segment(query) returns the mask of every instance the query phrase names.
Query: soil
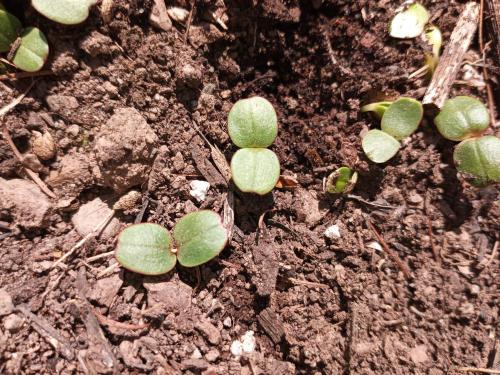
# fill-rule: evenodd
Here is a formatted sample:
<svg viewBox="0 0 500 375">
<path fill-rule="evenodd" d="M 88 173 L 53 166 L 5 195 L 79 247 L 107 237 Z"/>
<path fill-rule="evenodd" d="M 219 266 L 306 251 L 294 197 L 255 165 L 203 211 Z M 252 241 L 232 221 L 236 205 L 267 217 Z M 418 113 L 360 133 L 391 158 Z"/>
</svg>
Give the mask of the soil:
<svg viewBox="0 0 500 375">
<path fill-rule="evenodd" d="M 32 138 L 49 131 L 58 155 L 37 165 L 37 172 L 58 197 L 53 200 L 36 190 L 3 137 L 0 143 L 0 203 L 0 274 L 0 374 L 150 374 L 459 374 L 457 366 L 492 367 L 499 330 L 499 252 L 492 251 L 500 233 L 499 187 L 473 188 L 457 176 L 452 160 L 453 144 L 439 137 L 428 118 L 392 161 L 379 166 L 367 161 L 360 147 L 360 134 L 377 125 L 376 120 L 360 112 L 360 105 L 384 96 L 422 98 L 428 81 L 407 76 L 422 66 L 423 44 L 417 40 L 402 41 L 389 38 L 386 26 L 399 5 L 399 1 L 302 1 L 294 0 L 232 1 L 204 0 L 196 2 L 190 23 L 174 21 L 168 32 L 152 26 L 148 20 L 154 0 L 116 0 L 110 22 L 103 22 L 97 6 L 84 24 L 71 27 L 57 25 L 38 16 L 32 9 L 14 9 L 24 22 L 44 29 L 51 47 L 48 76 L 37 76 L 26 98 L 3 119 L 19 151 L 30 154 Z M 255 95 L 270 99 L 279 116 L 279 135 L 272 149 L 279 155 L 283 174 L 298 181 L 293 188 L 276 189 L 264 198 L 234 192 L 235 225 L 233 239 L 219 257 L 198 269 L 178 268 L 164 277 L 145 277 L 112 266 L 116 235 L 92 238 L 55 268 L 54 263 L 82 238 L 71 219 L 83 205 L 112 204 L 131 188 L 142 193 L 142 199 L 115 214 L 121 228 L 136 222 L 154 222 L 170 228 L 181 215 L 202 208 L 221 212 L 229 188 L 199 131 L 229 159 L 236 149 L 227 137 L 226 114 L 236 100 Z M 353 198 L 327 196 L 322 183 L 330 172 L 345 164 L 360 173 Z M 447 40 L 466 1 L 440 2 L 423 1 Z M 0 81 L 2 107 L 13 100 L 32 83 L 30 79 Z M 467 75 L 454 86 L 452 95 L 465 94 L 486 98 L 484 89 Z M 254 331 L 255 350 L 238 357 L 230 349 L 247 331 Z M 212 186 L 202 204 L 189 195 L 190 180 L 208 180 Z M 409 269 L 409 278 L 376 242 L 375 230 Z M 327 239 L 323 234 L 330 225 L 339 225 L 340 238 Z M 167 5 L 191 10 L 190 1 L 167 1 Z M 210 19 L 211 12 L 222 16 L 228 30 Z M 471 63 L 479 58 L 475 44 L 466 59 Z M 80 214 L 78 219 L 99 221 L 99 215 Z M 15 195 L 1 192 L 17 185 Z"/>
</svg>

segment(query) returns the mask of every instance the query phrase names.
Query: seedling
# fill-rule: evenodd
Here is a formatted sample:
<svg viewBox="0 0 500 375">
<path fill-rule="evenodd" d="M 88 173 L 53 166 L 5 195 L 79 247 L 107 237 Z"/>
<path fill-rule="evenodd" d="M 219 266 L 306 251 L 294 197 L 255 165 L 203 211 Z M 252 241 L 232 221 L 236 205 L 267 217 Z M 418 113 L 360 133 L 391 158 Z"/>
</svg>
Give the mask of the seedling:
<svg viewBox="0 0 500 375">
<path fill-rule="evenodd" d="M 362 111 L 372 111 L 376 114 L 381 117 L 381 130 L 374 129 L 369 131 L 362 140 L 362 148 L 369 159 L 377 163 L 383 163 L 387 161 L 395 155 L 400 147 L 399 141 L 413 134 L 418 127 L 423 117 L 423 108 L 420 102 L 410 98 L 401 98 L 392 103 L 387 101 L 369 104 L 361 108 Z"/>
<path fill-rule="evenodd" d="M 194 267 L 205 263 L 217 256 L 223 249 L 227 243 L 228 235 L 227 230 L 223 227 L 220 216 L 212 211 L 203 210 L 188 214 L 181 218 L 175 226 L 172 235 L 162 226 L 150 223 L 133 225 L 122 231 L 119 236 L 115 257 L 124 268 L 145 275 L 158 275 L 166 273 L 173 269 L 177 261 L 184 267 Z"/>
<path fill-rule="evenodd" d="M 70 25 L 79 24 L 88 18 L 90 7 L 97 3 L 97 0 L 32 0 L 32 6 L 40 13 L 46 17 L 54 21 L 63 24 Z"/>
<path fill-rule="evenodd" d="M 424 30 L 425 25 L 429 22 L 429 14 L 425 7 L 417 3 L 413 3 L 405 8 L 392 19 L 389 29 L 390 34 L 392 37 L 404 39 L 409 38 L 414 38 L 420 35 Z"/>
<path fill-rule="evenodd" d="M 273 189 L 279 179 L 280 171 L 280 163 L 275 153 L 269 149 L 263 148 L 245 148 L 237 151 L 234 155 L 231 161 L 231 168 L 233 181 L 240 190 L 244 192 L 249 192 L 256 193 L 260 195 L 265 195 Z"/>
<path fill-rule="evenodd" d="M 357 181 L 358 177 L 358 173 L 347 167 L 341 167 L 329 175 L 326 184 L 326 191 L 332 194 L 345 194 L 350 193 L 353 189 Z"/>
<path fill-rule="evenodd" d="M 37 28 L 33 27 L 29 27 L 22 30 L 22 26 L 20 22 L 16 17 L 9 13 L 2 7 L 0 10 L 0 52 L 8 52 L 8 58 L 15 66 L 24 71 L 33 72 L 40 70 L 43 66 L 47 58 L 49 51 L 48 43 L 43 33 Z"/>
<path fill-rule="evenodd" d="M 278 131 L 276 114 L 271 103 L 262 97 L 253 97 L 248 99 L 244 99 L 235 103 L 228 116 L 228 129 L 229 135 L 234 144 L 241 148 L 234 155 L 231 161 L 231 168 L 232 178 L 236 186 L 242 191 L 264 195 L 270 192 L 278 182 L 280 171 L 279 160 L 274 152 L 266 148 L 274 142 Z"/>
<path fill-rule="evenodd" d="M 473 138 L 465 140 L 456 146 L 453 156 L 457 169 L 470 179 L 474 185 L 483 186 L 493 182 L 500 182 L 500 139 L 493 136 L 483 136 L 478 138 Z"/>
<path fill-rule="evenodd" d="M 421 121 L 423 116 L 423 108 L 421 103 L 416 100 L 409 98 L 400 98 L 388 107 L 382 118 L 381 125 L 381 130 L 399 140 L 401 140 L 409 136 L 414 133 Z"/>
<path fill-rule="evenodd" d="M 419 69 L 411 74 L 410 74 L 409 78 L 422 77 L 428 73 L 432 76 L 438 64 L 440 56 L 440 51 L 442 44 L 442 34 L 440 30 L 435 26 L 431 25 L 426 28 L 424 33 L 421 35 L 424 41 L 431 46 L 432 53 L 424 53 L 424 66 Z"/>
<path fill-rule="evenodd" d="M 274 141 L 277 135 L 278 130 L 276 113 L 271 103 L 262 97 L 254 97 L 241 100 L 234 104 L 228 115 L 228 129 L 229 135 L 234 144 L 241 148 L 265 148 L 270 146 Z"/>
<path fill-rule="evenodd" d="M 376 163 L 384 163 L 390 159 L 395 156 L 400 147 L 400 143 L 396 139 L 390 135 L 380 130 L 376 129 L 372 129 L 366 133 L 362 140 L 362 146 L 363 150 L 368 158 L 372 161 Z"/>
<path fill-rule="evenodd" d="M 490 119 L 487 108 L 478 100 L 467 96 L 460 96 L 446 101 L 441 110 L 434 120 L 438 130 L 445 138 L 454 141 L 459 141 L 480 135 L 489 125 Z"/>
</svg>

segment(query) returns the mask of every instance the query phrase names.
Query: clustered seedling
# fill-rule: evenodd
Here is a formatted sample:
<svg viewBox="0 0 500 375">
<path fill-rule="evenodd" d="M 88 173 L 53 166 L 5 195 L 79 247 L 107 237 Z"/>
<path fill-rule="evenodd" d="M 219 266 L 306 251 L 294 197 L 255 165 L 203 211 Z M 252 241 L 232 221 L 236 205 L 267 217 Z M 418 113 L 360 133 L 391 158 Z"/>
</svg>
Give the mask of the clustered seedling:
<svg viewBox="0 0 500 375">
<path fill-rule="evenodd" d="M 446 101 L 439 114 L 435 117 L 434 122 L 438 130 L 444 138 L 461 143 L 456 146 L 454 152 L 454 161 L 457 169 L 475 185 L 485 185 L 492 182 L 500 182 L 500 139 L 493 136 L 482 135 L 489 125 L 490 121 L 488 110 L 479 100 L 464 96 L 460 96 Z M 402 98 L 387 106 L 387 102 L 373 103 L 363 107 L 361 111 L 373 111 L 378 115 L 382 114 L 382 130 L 374 129 L 369 131 L 362 139 L 362 148 L 369 159 L 377 163 L 385 162 L 395 155 L 400 146 L 398 141 L 412 134 L 417 128 L 423 116 L 423 109 L 421 104 L 414 99 Z"/>
<path fill-rule="evenodd" d="M 174 227 L 172 236 L 164 227 L 156 224 L 146 223 L 129 226 L 120 233 L 115 256 L 118 262 L 126 269 L 145 275 L 158 275 L 166 273 L 173 269 L 177 261 L 184 267 L 194 267 L 205 263 L 217 256 L 224 248 L 228 239 L 227 231 L 223 226 L 219 215 L 209 210 L 203 210 L 190 213 L 181 218 Z"/>
<path fill-rule="evenodd" d="M 454 141 L 461 141 L 455 148 L 453 157 L 457 170 L 460 172 L 475 185 L 483 186 L 493 182 L 500 182 L 500 139 L 493 136 L 486 135 L 482 135 L 489 125 L 490 121 L 488 110 L 479 100 L 464 96 L 460 96 L 446 101 L 434 122 L 439 132 L 447 139 Z"/>
<path fill-rule="evenodd" d="M 418 3 L 413 3 L 407 4 L 405 3 L 400 10 L 392 20 L 389 27 L 389 32 L 392 37 L 402 39 L 413 38 L 421 36 L 424 41 L 431 46 L 432 53 L 424 53 L 425 64 L 422 68 L 411 74 L 411 77 L 414 77 L 426 74 L 428 72 L 433 73 L 439 60 L 442 41 L 442 35 L 439 29 L 435 26 L 428 23 L 430 18 L 429 13 L 425 7 Z"/>
<path fill-rule="evenodd" d="M 97 3 L 97 0 L 32 0 L 32 6 L 40 13 L 46 17 L 54 21 L 63 24 L 70 25 L 79 24 L 88 18 L 90 7 Z"/>
<path fill-rule="evenodd" d="M 376 163 L 383 163 L 394 157 L 400 147 L 400 141 L 414 133 L 418 127 L 423 117 L 423 108 L 420 102 L 414 99 L 408 98 L 401 98 L 393 102 L 382 102 L 370 104 L 361 108 L 362 112 L 372 111 L 381 118 L 381 130 L 375 129 L 368 131 L 362 140 L 362 148 L 369 159 Z"/>
<path fill-rule="evenodd" d="M 29 72 L 34 72 L 40 70 L 43 66 L 47 58 L 49 51 L 49 47 L 45 36 L 37 27 L 28 27 L 23 29 L 22 25 L 18 18 L 8 12 L 0 2 L 0 52 L 7 53 L 7 59 L 19 69 Z"/>
<path fill-rule="evenodd" d="M 350 193 L 353 189 L 357 181 L 358 177 L 358 173 L 347 167 L 344 166 L 339 168 L 330 174 L 326 182 L 326 192 L 333 194 L 345 194 Z"/>
<path fill-rule="evenodd" d="M 228 127 L 229 135 L 234 144 L 241 148 L 234 155 L 231 161 L 231 168 L 232 178 L 236 186 L 242 191 L 265 195 L 273 189 L 278 181 L 280 173 L 280 163 L 275 153 L 267 148 L 273 143 L 277 135 L 278 130 L 276 113 L 271 103 L 262 97 L 253 97 L 247 99 L 243 99 L 234 104 L 228 116 Z"/>
</svg>

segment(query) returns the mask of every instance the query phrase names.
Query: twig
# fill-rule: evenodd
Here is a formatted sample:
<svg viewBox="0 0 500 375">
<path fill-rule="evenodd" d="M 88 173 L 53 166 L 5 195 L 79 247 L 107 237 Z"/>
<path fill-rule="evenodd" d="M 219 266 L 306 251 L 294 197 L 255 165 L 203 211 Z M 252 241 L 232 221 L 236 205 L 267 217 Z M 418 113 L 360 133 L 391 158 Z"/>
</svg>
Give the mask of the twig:
<svg viewBox="0 0 500 375">
<path fill-rule="evenodd" d="M 59 334 L 57 330 L 50 325 L 46 320 L 39 317 L 31 312 L 27 306 L 23 305 L 19 305 L 15 308 L 28 318 L 31 322 L 32 327 L 53 346 L 56 351 L 60 352 L 62 356 L 71 361 L 74 357 L 74 353 L 70 346 L 63 337 Z"/>
<path fill-rule="evenodd" d="M 33 81 L 24 93 L 20 95 L 9 104 L 0 109 L 0 121 L 2 121 L 2 132 L 3 136 L 11 148 L 14 154 L 18 160 L 22 163 L 23 158 L 22 155 L 14 143 L 3 120 L 4 115 L 17 106 L 24 98 L 34 85 Z M 37 173 L 28 168 L 23 165 L 23 167 L 29 176 L 40 188 L 45 194 L 52 198 L 56 198 L 56 196 L 46 185 L 40 178 Z"/>
<path fill-rule="evenodd" d="M 341 72 L 345 75 L 352 77 L 354 76 L 354 74 L 350 69 L 345 67 L 338 62 L 336 58 L 333 50 L 331 46 L 331 42 L 329 37 L 326 31 L 324 31 L 323 34 L 325 41 L 326 48 L 329 55 L 331 61 L 334 67 L 338 67 Z"/>
<path fill-rule="evenodd" d="M 386 252 L 389 257 L 398 267 L 402 272 L 407 279 L 411 279 L 412 277 L 411 272 L 406 263 L 403 262 L 398 255 L 398 254 L 391 249 L 389 247 L 385 241 L 368 218 L 366 218 L 366 223 L 370 230 L 375 236 L 377 240 L 382 246 L 383 250 Z"/>
<path fill-rule="evenodd" d="M 113 217 L 115 212 L 113 210 L 94 230 L 89 233 L 76 244 L 65 254 L 54 263 L 51 268 L 53 268 L 59 265 L 66 259 L 71 255 L 78 249 L 84 245 L 88 240 L 94 237 L 99 235 Z"/>
<path fill-rule="evenodd" d="M 99 259 L 105 258 L 110 256 L 114 254 L 114 251 L 109 251 L 111 252 L 108 252 L 96 255 L 88 258 L 84 260 L 89 263 Z"/>
<path fill-rule="evenodd" d="M 16 80 L 20 79 L 37 77 L 44 76 L 52 75 L 56 74 L 53 71 L 49 70 L 41 70 L 43 71 L 33 72 L 23 72 L 9 73 L 1 75 L 0 76 L 0 81 L 5 81 Z"/>
<path fill-rule="evenodd" d="M 195 10 L 196 4 L 196 0 L 194 0 L 191 7 L 188 18 L 186 26 L 186 28 L 184 36 L 184 43 L 186 43 L 188 39 L 189 35 L 190 28 L 192 23 L 193 15 Z"/>
<path fill-rule="evenodd" d="M 356 195 L 350 194 L 345 195 L 345 197 L 349 199 L 352 199 L 365 204 L 368 205 L 380 208 L 387 209 L 396 209 L 397 207 L 375 203 L 364 200 L 360 197 Z"/>
<path fill-rule="evenodd" d="M 500 370 L 489 369 L 485 368 L 465 367 L 459 367 L 461 368 L 456 368 L 457 371 L 466 372 L 476 372 L 490 374 L 500 374 Z"/>
<path fill-rule="evenodd" d="M 121 265 L 118 263 L 114 263 L 99 273 L 96 277 L 98 279 L 106 275 L 112 271 L 113 271 Z"/>
<path fill-rule="evenodd" d="M 449 42 L 442 55 L 423 99 L 423 104 L 428 105 L 432 105 L 440 109 L 447 98 L 459 71 L 466 52 L 469 47 L 477 28 L 479 13 L 479 5 L 474 2 L 468 2 L 465 7 L 450 38 Z"/>
<path fill-rule="evenodd" d="M 150 326 L 147 324 L 133 324 L 125 323 L 113 320 L 103 315 L 94 309 L 93 308 L 93 312 L 99 322 L 100 323 L 106 326 L 126 330 L 137 330 L 147 328 Z"/>
<path fill-rule="evenodd" d="M 495 112 L 496 114 L 493 92 L 492 88 L 489 82 L 489 76 L 488 69 L 483 65 L 483 75 L 486 87 L 488 102 L 489 111 L 491 124 L 494 126 L 495 122 Z M 481 0 L 480 4 L 479 33 L 479 46 L 483 61 L 486 65 L 486 50 L 484 42 L 484 14 L 485 10 L 484 1 L 486 0 Z"/>
<path fill-rule="evenodd" d="M 496 241 L 493 247 L 491 255 L 487 261 L 482 264 L 479 264 L 479 266 L 483 266 L 482 267 L 481 271 L 485 270 L 493 261 L 496 257 L 496 254 L 500 244 L 500 241 Z"/>
</svg>

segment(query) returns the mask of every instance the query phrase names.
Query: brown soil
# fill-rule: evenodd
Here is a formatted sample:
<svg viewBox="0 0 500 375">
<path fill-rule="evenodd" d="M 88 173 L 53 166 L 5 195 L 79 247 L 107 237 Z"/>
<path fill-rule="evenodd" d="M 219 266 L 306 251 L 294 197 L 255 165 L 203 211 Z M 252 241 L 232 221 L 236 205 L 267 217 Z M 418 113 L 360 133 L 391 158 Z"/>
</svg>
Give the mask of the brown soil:
<svg viewBox="0 0 500 375">
<path fill-rule="evenodd" d="M 29 152 L 33 131 L 50 132 L 57 145 L 57 156 L 39 165 L 38 172 L 59 197 L 55 199 L 23 199 L 21 189 L 0 207 L 0 283 L 17 307 L 2 318 L 2 305 L 8 297 L 0 295 L 0 374 L 146 373 L 167 374 L 457 374 L 456 366 L 490 367 L 498 334 L 499 258 L 491 253 L 500 231 L 499 188 L 473 189 L 457 178 L 452 161 L 452 143 L 442 140 L 426 122 L 394 159 L 382 166 L 368 162 L 360 149 L 360 133 L 377 123 L 359 110 L 360 105 L 381 95 L 423 97 L 426 80 L 408 80 L 408 74 L 422 66 L 422 47 L 417 40 L 400 41 L 389 38 L 386 27 L 399 1 L 330 1 L 304 1 L 292 0 L 234 1 L 198 0 L 187 40 L 185 24 L 175 22 L 167 33 L 149 25 L 148 17 L 153 0 L 115 1 L 112 21 L 105 25 L 96 8 L 87 22 L 75 27 L 57 26 L 28 10 L 25 20 L 45 30 L 52 49 L 50 67 L 55 75 L 39 77 L 25 100 L 4 118 L 10 133 L 21 152 Z M 226 133 L 227 114 L 235 100 L 259 94 L 273 102 L 279 116 L 280 134 L 272 147 L 281 159 L 283 174 L 296 177 L 299 187 L 277 190 L 263 199 L 235 193 L 235 233 L 231 242 L 218 258 L 197 270 L 179 268 L 162 278 L 146 278 L 118 268 L 105 271 L 115 261 L 109 256 L 87 263 L 87 258 L 114 250 L 116 234 L 91 240 L 57 269 L 50 266 L 82 238 L 71 219 L 80 207 L 98 197 L 111 204 L 132 185 L 146 197 L 132 208 L 117 214 L 123 228 L 138 219 L 171 227 L 180 216 L 202 207 L 221 212 L 228 187 L 212 165 L 209 146 L 201 139 L 193 124 L 229 159 L 235 150 Z M 354 167 L 361 175 L 353 193 L 366 201 L 393 207 L 387 210 L 353 199 L 328 197 L 321 186 L 328 172 L 343 165 Z M 425 2 L 447 40 L 465 2 Z M 0 142 L 0 179 L 28 178 L 3 138 Z M 372 223 L 388 245 L 410 267 L 411 279 L 406 278 L 392 258 L 369 244 L 377 238 L 367 224 Z M 249 330 L 255 331 L 256 351 L 239 358 L 230 353 L 231 344 Z M 0 82 L 2 106 L 27 89 L 30 79 Z M 189 195 L 189 180 L 209 180 L 212 184 L 206 201 L 200 204 Z M 207 21 L 206 11 L 226 13 L 228 30 Z M 453 94 L 486 95 L 469 85 L 455 85 Z M 329 241 L 322 233 L 333 224 L 340 226 L 341 238 Z M 175 5 L 190 9 L 188 1 L 179 0 Z M 477 60 L 472 50 L 469 61 Z"/>
</svg>

